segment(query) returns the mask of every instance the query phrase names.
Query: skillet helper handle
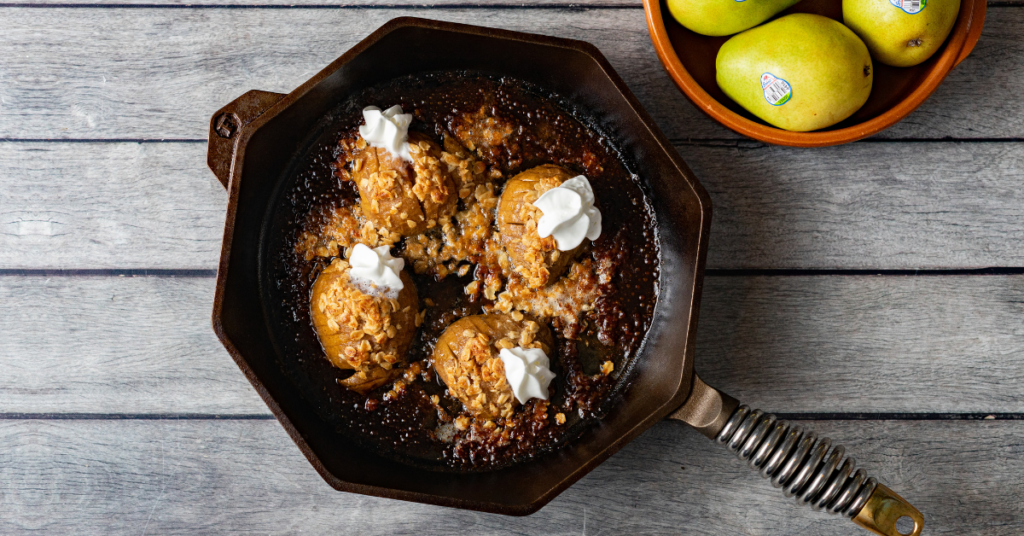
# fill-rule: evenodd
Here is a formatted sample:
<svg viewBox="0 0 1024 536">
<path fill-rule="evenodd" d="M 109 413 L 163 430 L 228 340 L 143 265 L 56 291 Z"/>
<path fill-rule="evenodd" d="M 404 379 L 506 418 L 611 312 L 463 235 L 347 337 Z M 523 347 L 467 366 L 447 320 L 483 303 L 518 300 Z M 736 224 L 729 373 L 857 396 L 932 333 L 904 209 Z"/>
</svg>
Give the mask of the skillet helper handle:
<svg viewBox="0 0 1024 536">
<path fill-rule="evenodd" d="M 228 189 L 231 168 L 237 141 L 240 137 L 239 132 L 247 125 L 260 116 L 283 98 L 284 94 L 255 90 L 250 90 L 213 114 L 211 118 L 208 139 L 208 165 L 223 186 Z"/>
<path fill-rule="evenodd" d="M 789 497 L 796 497 L 797 502 L 834 514 L 841 513 L 866 530 L 882 536 L 919 536 L 924 526 L 924 515 L 904 499 L 856 466 L 854 459 L 845 455 L 845 448 L 800 426 L 779 420 L 774 416 L 738 403 L 736 399 L 709 386 L 695 376 L 690 399 L 669 417 L 683 421 L 736 454 Z"/>
</svg>

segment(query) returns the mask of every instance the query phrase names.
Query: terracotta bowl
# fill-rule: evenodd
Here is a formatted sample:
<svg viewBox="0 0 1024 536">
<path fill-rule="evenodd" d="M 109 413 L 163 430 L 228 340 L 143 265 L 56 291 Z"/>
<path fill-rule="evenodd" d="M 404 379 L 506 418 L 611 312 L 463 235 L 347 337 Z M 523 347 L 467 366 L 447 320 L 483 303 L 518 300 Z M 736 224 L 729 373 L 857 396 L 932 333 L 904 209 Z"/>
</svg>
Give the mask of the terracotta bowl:
<svg viewBox="0 0 1024 536">
<path fill-rule="evenodd" d="M 943 47 L 924 63 L 910 68 L 891 67 L 874 62 L 875 72 L 872 92 L 866 104 L 851 117 L 829 128 L 813 132 L 791 132 L 774 127 L 755 117 L 725 95 L 717 85 L 715 64 L 718 50 L 729 37 L 710 37 L 697 34 L 680 25 L 671 15 L 664 0 L 643 0 L 650 34 L 660 60 L 676 84 L 699 109 L 723 125 L 740 134 L 772 144 L 805 147 L 831 146 L 850 142 L 876 134 L 901 120 L 923 103 L 940 84 L 951 70 L 970 54 L 981 35 L 986 9 L 986 0 L 962 0 L 959 16 Z M 815 13 L 842 21 L 842 0 L 804 0 L 777 16 L 793 13 Z"/>
</svg>

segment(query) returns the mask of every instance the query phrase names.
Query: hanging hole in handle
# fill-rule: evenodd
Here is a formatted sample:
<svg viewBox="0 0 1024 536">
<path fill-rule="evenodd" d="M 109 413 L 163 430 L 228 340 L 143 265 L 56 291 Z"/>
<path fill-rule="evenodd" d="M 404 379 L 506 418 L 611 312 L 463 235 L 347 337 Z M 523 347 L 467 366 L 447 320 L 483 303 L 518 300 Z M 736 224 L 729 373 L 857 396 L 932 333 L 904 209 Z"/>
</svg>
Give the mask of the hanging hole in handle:
<svg viewBox="0 0 1024 536">
<path fill-rule="evenodd" d="M 896 531 L 903 536 L 908 536 L 913 533 L 916 528 L 916 523 L 910 516 L 903 516 L 898 518 L 895 524 Z"/>
<path fill-rule="evenodd" d="M 853 519 L 854 523 L 877 535 L 884 536 L 920 536 L 925 523 L 924 516 L 908 502 L 883 484 L 879 483 L 871 494 L 867 501 Z M 903 520 L 909 518 L 909 523 Z"/>
<path fill-rule="evenodd" d="M 217 111 L 211 118 L 208 137 L 208 150 L 207 161 L 208 165 L 223 186 L 227 188 L 239 130 L 253 121 L 285 97 L 285 95 L 257 90 L 251 90 Z"/>
</svg>

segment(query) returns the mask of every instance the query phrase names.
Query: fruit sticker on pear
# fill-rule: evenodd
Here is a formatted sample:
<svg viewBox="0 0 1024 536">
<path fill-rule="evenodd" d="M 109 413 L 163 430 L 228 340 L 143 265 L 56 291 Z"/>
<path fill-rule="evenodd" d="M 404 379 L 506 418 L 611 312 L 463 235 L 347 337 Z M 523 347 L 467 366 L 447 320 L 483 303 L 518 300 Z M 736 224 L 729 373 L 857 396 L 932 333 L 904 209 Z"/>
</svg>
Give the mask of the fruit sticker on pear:
<svg viewBox="0 0 1024 536">
<path fill-rule="evenodd" d="M 843 22 L 863 40 L 874 60 L 883 64 L 896 67 L 909 67 L 921 64 L 937 53 L 949 35 L 960 13 L 961 0 L 842 0 Z"/>
<path fill-rule="evenodd" d="M 792 86 L 785 80 L 777 77 L 767 72 L 761 75 L 761 85 L 766 100 L 773 106 L 781 106 L 790 100 L 792 96 Z"/>
<path fill-rule="evenodd" d="M 921 12 L 926 6 L 927 0 L 889 0 L 892 5 L 911 15 Z"/>
<path fill-rule="evenodd" d="M 836 20 L 816 14 L 793 13 L 733 36 L 722 45 L 716 58 L 716 82 L 724 94 L 753 115 L 776 127 L 792 131 L 807 132 L 828 127 L 847 119 L 867 102 L 872 86 L 872 64 L 868 48 L 851 30 Z M 882 3 L 886 10 L 893 11 L 887 0 L 873 0 Z M 898 11 L 899 16 L 913 18 Z"/>
</svg>

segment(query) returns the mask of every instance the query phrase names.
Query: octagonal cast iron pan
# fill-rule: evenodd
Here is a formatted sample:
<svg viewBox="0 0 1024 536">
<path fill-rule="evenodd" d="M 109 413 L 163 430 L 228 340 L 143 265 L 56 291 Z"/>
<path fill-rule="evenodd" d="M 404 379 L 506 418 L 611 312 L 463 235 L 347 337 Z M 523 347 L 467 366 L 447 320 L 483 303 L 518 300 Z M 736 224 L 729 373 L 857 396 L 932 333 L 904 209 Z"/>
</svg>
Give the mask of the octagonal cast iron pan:
<svg viewBox="0 0 1024 536">
<path fill-rule="evenodd" d="M 245 375 L 320 475 L 333 487 L 341 491 L 512 515 L 532 514 L 651 425 L 666 417 L 683 421 L 736 454 L 799 503 L 842 514 L 868 530 L 887 536 L 920 535 L 925 520 L 918 510 L 855 465 L 842 448 L 813 433 L 746 406 L 702 382 L 693 369 L 694 345 L 711 215 L 710 197 L 601 53 L 590 43 L 413 18 L 391 20 L 289 95 L 251 90 L 214 114 L 210 123 L 208 165 L 230 192 L 213 315 L 214 330 Z M 653 319 L 642 348 L 620 381 L 625 386 L 613 411 L 569 445 L 525 463 L 490 472 L 461 474 L 433 472 L 393 461 L 358 446 L 324 421 L 279 368 L 275 333 L 261 288 L 267 221 L 277 203 L 284 202 L 282 183 L 322 118 L 353 92 L 400 76 L 440 70 L 463 70 L 519 78 L 556 94 L 587 114 L 586 122 L 613 141 L 630 170 L 638 175 L 656 214 L 660 252 L 659 296 Z"/>
</svg>

